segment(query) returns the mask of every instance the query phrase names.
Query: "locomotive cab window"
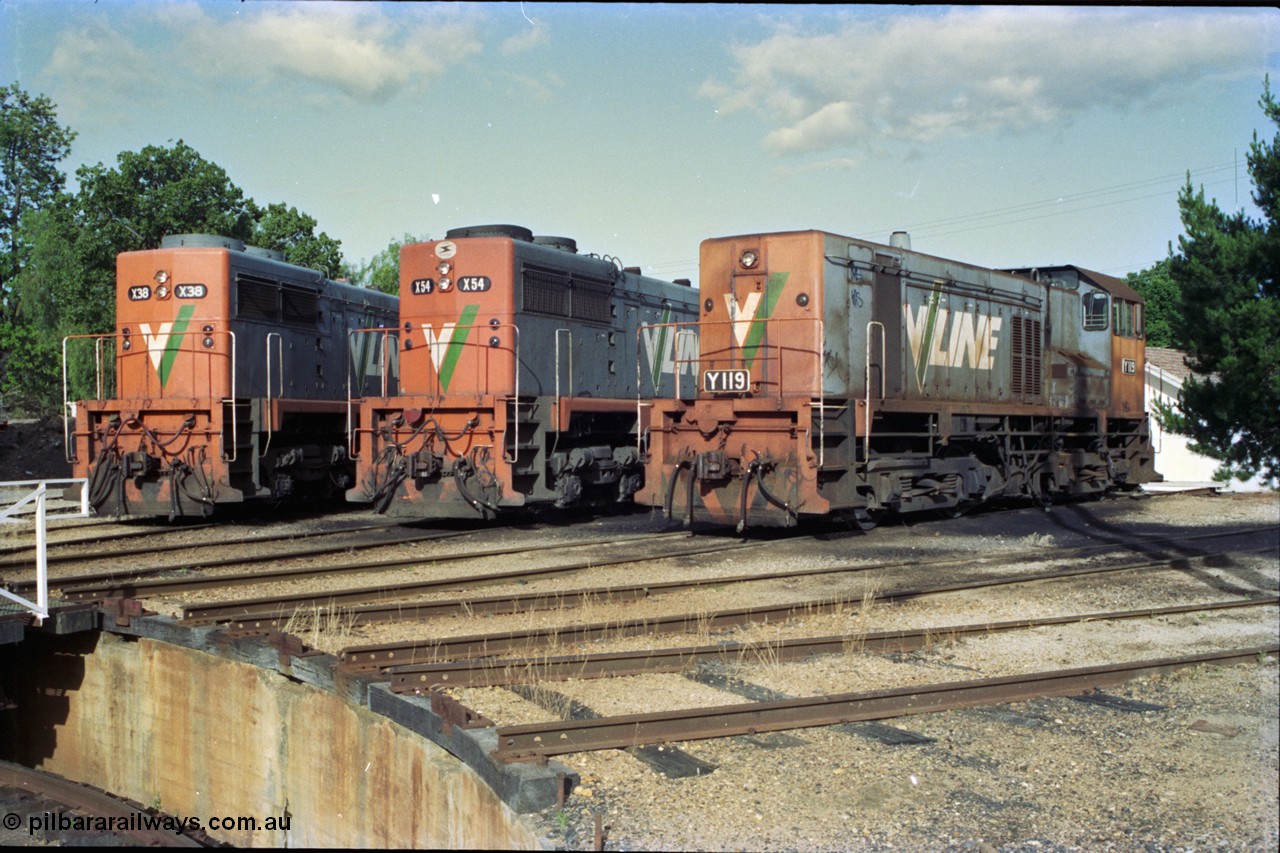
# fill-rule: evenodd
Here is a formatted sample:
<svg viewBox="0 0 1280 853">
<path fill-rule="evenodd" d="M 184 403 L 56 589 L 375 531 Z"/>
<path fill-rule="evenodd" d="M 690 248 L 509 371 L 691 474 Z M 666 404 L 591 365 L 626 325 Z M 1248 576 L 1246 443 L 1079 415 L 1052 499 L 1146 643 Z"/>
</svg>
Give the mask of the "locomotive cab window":
<svg viewBox="0 0 1280 853">
<path fill-rule="evenodd" d="M 1142 305 L 1124 300 L 1116 299 L 1113 305 L 1113 314 L 1114 334 L 1121 337 L 1139 338 L 1143 337 L 1143 328 Z"/>
<path fill-rule="evenodd" d="M 1105 292 L 1092 291 L 1082 295 L 1082 306 L 1083 328 L 1087 330 L 1104 330 L 1108 327 L 1109 297 Z"/>
</svg>

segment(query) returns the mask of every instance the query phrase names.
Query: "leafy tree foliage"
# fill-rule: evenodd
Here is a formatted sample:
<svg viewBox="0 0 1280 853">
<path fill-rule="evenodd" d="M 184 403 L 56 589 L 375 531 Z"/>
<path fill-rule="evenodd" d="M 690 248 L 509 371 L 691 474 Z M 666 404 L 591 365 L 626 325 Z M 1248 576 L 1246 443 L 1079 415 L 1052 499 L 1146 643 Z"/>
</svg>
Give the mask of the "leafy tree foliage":
<svg viewBox="0 0 1280 853">
<path fill-rule="evenodd" d="M 1275 488 L 1280 484 L 1280 281 L 1276 280 L 1280 265 L 1280 131 L 1271 140 L 1259 140 L 1256 132 L 1247 159 L 1255 189 L 1253 197 L 1263 216 L 1257 221 L 1240 212 L 1227 214 L 1188 183 L 1178 197 L 1185 234 L 1178 239 L 1179 251 L 1170 258 L 1169 274 L 1180 290 L 1180 312 L 1172 326 L 1173 334 L 1187 345 L 1190 367 L 1203 377 L 1184 383 L 1177 411 L 1163 413 L 1167 426 L 1192 437 L 1194 448 L 1222 462 L 1219 474 L 1246 479 L 1261 472 Z M 1273 97 L 1268 80 L 1259 104 L 1268 118 L 1280 128 L 1280 104 Z"/>
<path fill-rule="evenodd" d="M 0 261 L 0 322 L 12 321 L 16 306 L 10 292 L 10 285 L 25 261 L 30 245 L 20 226 L 23 216 L 48 205 L 57 199 L 65 185 L 65 178 L 58 166 L 68 155 L 75 133 L 57 123 L 55 104 L 45 96 L 32 97 L 14 83 L 0 90 L 0 239 L 3 243 L 3 257 Z"/>
<path fill-rule="evenodd" d="M 336 276 L 342 266 L 341 242 L 323 233 L 315 235 L 316 219 L 282 203 L 273 203 L 260 213 L 251 243 L 262 248 L 282 251 L 289 263 L 318 270 L 330 277 Z"/>
<path fill-rule="evenodd" d="M 29 209 L 18 225 L 21 254 L 10 286 L 16 308 L 8 326 L 0 319 L 0 341 L 13 368 L 0 377 L 0 390 L 12 408 L 20 406 L 31 414 L 58 410 L 61 404 L 61 378 L 38 368 L 49 363 L 58 374 L 63 336 L 110 333 L 114 328 L 115 266 L 119 252 L 156 248 L 166 234 L 211 233 L 282 251 L 290 262 L 334 273 L 343 265 L 339 242 L 322 233 L 315 234 L 315 219 L 280 202 L 262 209 L 235 184 L 221 167 L 207 160 L 181 140 L 169 146 L 148 146 L 136 152 L 122 152 L 113 167 L 99 164 L 78 169 L 79 193 L 44 192 L 41 209 Z M 72 396 L 79 399 L 94 391 L 95 370 L 89 346 L 68 349 L 68 370 Z"/>
<path fill-rule="evenodd" d="M 1145 298 L 1145 327 L 1147 344 L 1152 346 L 1181 349 L 1185 348 L 1180 339 L 1176 337 L 1173 330 L 1178 320 L 1181 302 L 1178 285 L 1170 275 L 1170 259 L 1166 258 L 1149 268 L 1137 273 L 1131 273 L 1126 278 L 1127 283 Z"/>
<path fill-rule="evenodd" d="M 348 270 L 350 279 L 361 286 L 369 287 L 390 294 L 399 295 L 400 250 L 404 245 L 429 240 L 426 236 L 416 237 L 406 232 L 400 240 L 392 240 L 387 247 L 357 268 Z"/>
</svg>

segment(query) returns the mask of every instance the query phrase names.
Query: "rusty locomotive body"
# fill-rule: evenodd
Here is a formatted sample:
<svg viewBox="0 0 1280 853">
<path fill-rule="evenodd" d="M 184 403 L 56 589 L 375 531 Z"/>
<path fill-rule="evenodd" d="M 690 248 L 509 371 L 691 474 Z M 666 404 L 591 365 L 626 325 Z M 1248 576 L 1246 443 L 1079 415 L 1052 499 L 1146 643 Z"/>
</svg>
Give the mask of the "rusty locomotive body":
<svg viewBox="0 0 1280 853">
<path fill-rule="evenodd" d="M 738 525 L 793 525 L 803 517 L 842 515 L 866 529 L 885 511 L 938 510 L 951 515 L 998 496 L 1026 496 L 1046 504 L 1059 496 L 1096 494 L 1157 479 L 1143 401 L 1144 350 L 1141 297 L 1117 279 L 1073 267 L 1012 271 L 986 269 L 911 251 L 904 234 L 884 245 L 817 231 L 749 235 L 707 240 L 701 245 L 699 341 L 697 393 L 655 401 L 648 445 L 646 485 L 636 498 L 675 517 Z"/>
<path fill-rule="evenodd" d="M 279 253 L 255 249 L 237 240 L 207 235 L 178 235 L 165 238 L 160 249 L 123 253 L 117 257 L 116 330 L 114 335 L 78 336 L 64 341 L 64 373 L 96 368 L 96 398 L 77 402 L 73 428 L 69 423 L 66 448 L 76 477 L 86 477 L 90 503 L 98 513 L 208 517 L 217 505 L 256 499 L 278 500 L 295 496 L 338 495 L 354 480 L 354 463 L 346 453 L 350 391 L 373 392 L 385 374 L 372 338 L 353 337 L 354 330 L 395 325 L 397 298 L 330 280 L 314 270 L 287 264 Z"/>
<path fill-rule="evenodd" d="M 636 400 L 673 392 L 672 358 L 666 345 L 638 334 L 640 328 L 696 318 L 696 294 L 688 285 L 647 278 L 611 259 L 578 254 L 573 240 L 538 236 L 517 226 L 480 226 L 449 231 L 445 239 L 403 246 L 400 267 L 399 396 L 365 399 L 351 443 L 358 460 L 357 484 L 347 492 L 350 501 L 371 503 L 376 511 L 402 517 L 494 518 L 517 508 L 629 501 L 643 480 L 639 443 L 650 411 Z"/>
</svg>

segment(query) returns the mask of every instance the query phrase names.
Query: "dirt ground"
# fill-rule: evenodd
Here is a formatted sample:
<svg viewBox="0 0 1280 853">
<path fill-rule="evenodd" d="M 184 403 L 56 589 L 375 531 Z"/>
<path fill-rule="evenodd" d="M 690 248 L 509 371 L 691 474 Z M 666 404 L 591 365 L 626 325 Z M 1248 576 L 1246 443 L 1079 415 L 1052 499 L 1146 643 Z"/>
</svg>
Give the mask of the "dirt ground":
<svg viewBox="0 0 1280 853">
<path fill-rule="evenodd" d="M 7 428 L 0 430 L 0 482 L 71 477 L 71 465 L 65 460 L 63 444 L 63 426 L 61 420 L 53 417 L 37 420 L 9 420 Z"/>
</svg>

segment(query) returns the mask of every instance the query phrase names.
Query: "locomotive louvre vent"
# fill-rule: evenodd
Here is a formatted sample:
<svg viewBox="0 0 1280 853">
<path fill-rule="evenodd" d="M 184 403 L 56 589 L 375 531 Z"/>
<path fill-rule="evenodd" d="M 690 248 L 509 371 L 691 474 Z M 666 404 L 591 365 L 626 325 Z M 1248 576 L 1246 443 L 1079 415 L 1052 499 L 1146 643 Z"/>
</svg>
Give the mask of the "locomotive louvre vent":
<svg viewBox="0 0 1280 853">
<path fill-rule="evenodd" d="M 279 297 L 277 282 L 238 272 L 235 279 L 237 304 L 237 318 L 245 320 L 256 320 L 274 323 L 278 321 L 279 309 Z"/>
<path fill-rule="evenodd" d="M 610 309 L 612 289 L 607 282 L 584 279 L 574 279 L 571 291 L 571 318 L 598 323 L 610 323 L 612 314 Z"/>
<path fill-rule="evenodd" d="M 1013 316 L 1011 320 L 1011 379 L 1010 390 L 1013 395 L 1038 397 L 1042 391 L 1041 381 L 1042 341 L 1042 322 L 1038 319 L 1025 316 Z"/>
<path fill-rule="evenodd" d="M 524 310 L 535 313 L 565 317 L 569 316 L 569 303 L 568 276 L 562 272 L 552 271 L 525 266 L 522 277 L 523 305 Z"/>
<path fill-rule="evenodd" d="M 300 326 L 313 326 L 318 323 L 319 315 L 319 301 L 317 292 L 307 288 L 287 285 L 282 285 L 281 294 L 281 321 L 286 324 Z"/>
</svg>

